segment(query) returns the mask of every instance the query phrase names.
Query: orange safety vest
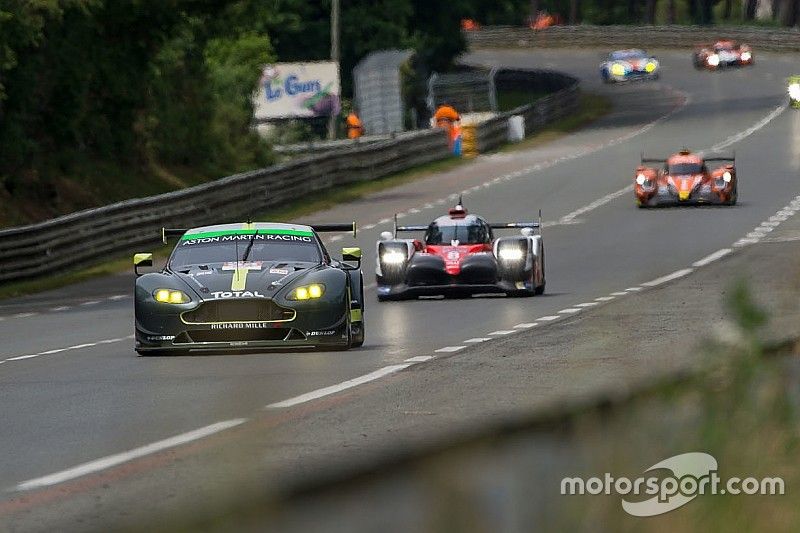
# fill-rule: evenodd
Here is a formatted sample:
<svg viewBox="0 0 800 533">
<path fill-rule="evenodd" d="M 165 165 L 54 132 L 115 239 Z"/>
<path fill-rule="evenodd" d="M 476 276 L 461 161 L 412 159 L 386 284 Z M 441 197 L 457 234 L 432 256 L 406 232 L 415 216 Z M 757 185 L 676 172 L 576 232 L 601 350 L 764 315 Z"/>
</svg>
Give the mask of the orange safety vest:
<svg viewBox="0 0 800 533">
<path fill-rule="evenodd" d="M 358 138 L 363 135 L 363 127 L 362 123 L 358 117 L 355 113 L 351 112 L 346 118 L 346 123 L 348 138 L 350 139 L 354 139 Z"/>
</svg>

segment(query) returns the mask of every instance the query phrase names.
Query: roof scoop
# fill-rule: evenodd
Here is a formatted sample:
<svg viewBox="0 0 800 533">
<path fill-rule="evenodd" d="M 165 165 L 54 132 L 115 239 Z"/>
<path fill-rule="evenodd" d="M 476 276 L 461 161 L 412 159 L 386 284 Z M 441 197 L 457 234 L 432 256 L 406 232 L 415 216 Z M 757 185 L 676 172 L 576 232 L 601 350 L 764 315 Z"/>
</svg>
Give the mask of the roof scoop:
<svg viewBox="0 0 800 533">
<path fill-rule="evenodd" d="M 462 219 L 466 217 L 467 213 L 467 209 L 463 206 L 462 199 L 461 195 L 459 195 L 458 203 L 454 207 L 450 208 L 448 212 L 449 216 L 453 219 Z"/>
</svg>

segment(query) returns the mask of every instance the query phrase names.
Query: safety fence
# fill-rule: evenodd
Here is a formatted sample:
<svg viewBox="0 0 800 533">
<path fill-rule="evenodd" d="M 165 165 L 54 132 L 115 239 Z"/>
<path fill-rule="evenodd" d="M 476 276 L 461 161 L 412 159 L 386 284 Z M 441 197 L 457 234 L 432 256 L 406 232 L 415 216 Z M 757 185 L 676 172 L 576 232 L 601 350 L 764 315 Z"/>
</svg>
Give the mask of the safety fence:
<svg viewBox="0 0 800 533">
<path fill-rule="evenodd" d="M 254 217 L 266 210 L 308 198 L 332 188 L 350 183 L 376 179 L 426 163 L 452 157 L 444 130 L 435 129 L 407 133 L 391 139 L 367 143 L 353 143 L 334 151 L 303 157 L 263 169 L 237 174 L 194 187 L 150 197 L 130 200 L 74 213 L 39 223 L 0 231 L 0 283 L 46 276 L 98 263 L 111 256 L 158 244 L 161 227 L 188 227 Z M 572 111 L 578 103 L 578 81 L 571 77 L 547 71 L 520 71 L 506 76 L 531 86 L 562 80 L 561 90 L 536 102 L 497 116 L 479 125 L 477 131 L 479 150 L 484 151 L 498 146 L 506 140 L 508 118 L 513 114 L 524 115 L 528 133 Z"/>
<path fill-rule="evenodd" d="M 752 45 L 757 53 L 761 51 L 789 52 L 800 51 L 800 28 L 769 28 L 714 26 L 681 26 L 675 25 L 653 26 L 602 26 L 579 25 L 575 26 L 556 26 L 536 31 L 527 27 L 501 26 L 483 27 L 479 30 L 464 32 L 471 49 L 487 48 L 540 47 L 584 47 L 598 50 L 631 47 L 654 48 L 690 48 L 698 44 L 714 42 L 721 39 L 730 39 Z"/>
</svg>

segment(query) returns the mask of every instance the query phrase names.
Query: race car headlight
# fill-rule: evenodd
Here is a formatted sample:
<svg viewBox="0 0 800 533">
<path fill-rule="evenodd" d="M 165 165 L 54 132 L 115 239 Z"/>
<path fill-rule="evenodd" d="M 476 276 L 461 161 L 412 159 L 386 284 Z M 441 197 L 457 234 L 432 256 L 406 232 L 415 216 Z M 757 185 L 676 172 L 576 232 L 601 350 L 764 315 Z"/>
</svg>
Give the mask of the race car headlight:
<svg viewBox="0 0 800 533">
<path fill-rule="evenodd" d="M 310 284 L 312 285 L 298 287 L 292 290 L 287 297 L 288 300 L 302 301 L 312 299 L 318 299 L 324 294 L 325 288 L 323 284 Z"/>
<path fill-rule="evenodd" d="M 800 101 L 800 83 L 793 83 L 789 85 L 788 90 L 789 96 L 792 100 L 796 101 Z"/>
<path fill-rule="evenodd" d="M 719 55 L 715 54 L 710 54 L 707 59 L 707 63 L 711 66 L 718 66 L 720 62 L 720 60 Z"/>
<path fill-rule="evenodd" d="M 646 63 L 645 67 L 645 71 L 648 73 L 654 73 L 657 68 L 658 64 L 654 61 L 650 61 Z"/>
<path fill-rule="evenodd" d="M 727 171 L 725 171 L 722 176 L 722 178 L 725 183 L 729 183 L 731 181 L 732 177 L 731 173 Z"/>
<path fill-rule="evenodd" d="M 614 63 L 610 68 L 611 73 L 616 76 L 621 76 L 625 75 L 626 71 L 626 70 L 625 66 L 619 63 Z"/>
<path fill-rule="evenodd" d="M 744 61 L 748 61 L 750 60 L 752 56 L 751 52 L 747 51 L 741 53 L 741 60 Z"/>
<path fill-rule="evenodd" d="M 406 255 L 396 250 L 391 250 L 384 252 L 381 256 L 381 263 L 388 265 L 400 265 L 406 261 Z"/>
<path fill-rule="evenodd" d="M 180 290 L 164 289 L 157 289 L 153 294 L 155 300 L 161 303 L 178 304 L 188 303 L 190 300 L 189 296 Z"/>
<path fill-rule="evenodd" d="M 522 248 L 514 246 L 507 246 L 499 249 L 498 254 L 500 259 L 504 261 L 513 262 L 521 260 L 524 256 L 524 252 Z"/>
<path fill-rule="evenodd" d="M 636 183 L 641 186 L 642 185 L 647 181 L 646 176 L 643 174 L 638 174 L 638 176 L 636 178 Z"/>
</svg>

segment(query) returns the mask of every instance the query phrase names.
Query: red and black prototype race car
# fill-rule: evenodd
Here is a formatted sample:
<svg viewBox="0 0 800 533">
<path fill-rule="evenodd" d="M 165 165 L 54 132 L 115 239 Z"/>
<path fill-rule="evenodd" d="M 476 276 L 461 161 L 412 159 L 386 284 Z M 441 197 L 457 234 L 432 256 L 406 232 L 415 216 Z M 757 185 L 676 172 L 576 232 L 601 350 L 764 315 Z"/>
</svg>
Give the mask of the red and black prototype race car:
<svg viewBox="0 0 800 533">
<path fill-rule="evenodd" d="M 733 205 L 737 203 L 737 180 L 735 164 L 735 155 L 728 156 L 704 157 L 687 149 L 682 150 L 665 159 L 651 159 L 642 157 L 641 164 L 636 170 L 634 188 L 636 202 L 639 207 L 651 207 L 665 205 L 702 204 Z M 660 169 L 645 165 L 649 163 L 659 163 L 663 165 Z M 721 164 L 710 171 L 707 164 L 713 162 Z"/>
<path fill-rule="evenodd" d="M 693 61 L 695 68 L 714 70 L 727 67 L 748 66 L 754 64 L 754 56 L 753 51 L 749 45 L 743 44 L 738 44 L 730 40 L 722 40 L 710 45 L 701 45 L 696 47 L 693 53 Z"/>
<path fill-rule="evenodd" d="M 450 209 L 448 215 L 437 218 L 427 226 L 395 226 L 394 233 L 384 231 L 377 245 L 377 294 L 380 301 L 410 298 L 426 295 L 440 295 L 455 297 L 489 293 L 504 293 L 510 296 L 529 296 L 543 293 L 545 289 L 544 247 L 541 232 L 541 220 L 530 222 L 489 223 L 480 216 L 469 214 L 459 199 L 459 204 Z M 520 229 L 522 235 L 495 237 L 493 230 Z M 399 239 L 397 233 L 424 232 L 423 239 Z"/>
</svg>

